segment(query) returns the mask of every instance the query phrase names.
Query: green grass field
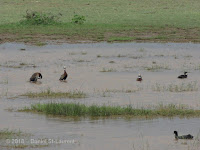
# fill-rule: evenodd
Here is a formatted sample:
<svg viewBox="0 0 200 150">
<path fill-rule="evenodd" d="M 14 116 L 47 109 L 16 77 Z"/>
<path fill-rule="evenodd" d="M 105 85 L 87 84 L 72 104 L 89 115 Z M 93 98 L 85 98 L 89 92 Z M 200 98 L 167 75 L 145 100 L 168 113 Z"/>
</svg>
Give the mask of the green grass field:
<svg viewBox="0 0 200 150">
<path fill-rule="evenodd" d="M 135 1 L 126 0 L 64 0 L 0 0 L 0 37 L 3 42 L 5 39 L 18 41 L 22 40 L 26 42 L 34 41 L 35 37 L 43 35 L 43 39 L 46 38 L 52 40 L 62 39 L 75 41 L 80 40 L 105 41 L 113 42 L 114 41 L 146 41 L 193 41 L 200 42 L 200 15 L 199 11 L 200 5 L 200 1 L 196 0 L 151 0 L 133 0 Z M 23 18 L 26 13 L 26 10 L 47 13 L 57 14 L 61 13 L 62 15 L 60 18 L 61 23 L 53 25 L 41 25 L 37 26 L 29 25 L 20 25 L 19 23 Z M 86 17 L 86 22 L 81 25 L 72 24 L 71 21 L 75 14 L 82 15 Z"/>
</svg>

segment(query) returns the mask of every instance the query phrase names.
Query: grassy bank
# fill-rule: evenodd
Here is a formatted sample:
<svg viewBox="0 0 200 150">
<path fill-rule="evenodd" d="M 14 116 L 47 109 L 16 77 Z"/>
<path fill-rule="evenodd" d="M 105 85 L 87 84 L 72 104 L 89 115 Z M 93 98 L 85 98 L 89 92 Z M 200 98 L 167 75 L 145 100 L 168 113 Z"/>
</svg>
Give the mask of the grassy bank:
<svg viewBox="0 0 200 150">
<path fill-rule="evenodd" d="M 97 105 L 87 106 L 83 104 L 65 103 L 51 103 L 43 104 L 37 103 L 39 104 L 34 104 L 27 108 L 27 107 L 19 111 L 32 112 L 38 112 L 47 114 L 51 115 L 70 116 L 81 116 L 85 117 L 90 116 L 98 117 L 105 116 L 120 116 L 141 117 L 176 117 L 174 116 L 181 117 L 199 117 L 200 115 L 200 110 L 196 110 L 190 109 L 184 106 L 178 106 L 171 104 L 166 106 L 160 105 L 156 107 L 152 107 L 151 109 L 137 108 L 135 108 L 130 105 L 125 107 L 119 106 L 99 106 Z"/>
<path fill-rule="evenodd" d="M 87 95 L 84 92 L 76 90 L 72 91 L 64 92 L 55 92 L 49 89 L 46 90 L 41 92 L 36 93 L 38 92 L 33 93 L 35 92 L 28 92 L 20 96 L 25 96 L 29 98 L 47 98 L 51 99 L 58 98 L 70 98 L 74 99 L 79 98 L 86 98 Z"/>
<path fill-rule="evenodd" d="M 24 42 L 35 43 L 39 41 L 54 40 L 59 40 L 75 42 L 88 40 L 93 41 L 106 41 L 110 42 L 119 41 L 123 42 L 126 41 L 172 41 L 189 42 L 187 41 L 200 42 L 200 22 L 199 18 L 200 16 L 199 11 L 200 3 L 195 0 L 190 1 L 186 0 L 178 0 L 175 2 L 171 0 L 162 1 L 158 0 L 137 0 L 133 1 L 125 0 L 108 0 L 110 1 L 103 0 L 99 1 L 79 0 L 69 1 L 59 0 L 55 1 L 51 0 L 34 0 L 30 1 L 26 0 L 22 1 L 12 0 L 1 0 L 0 5 L 1 5 L 0 14 L 0 42 L 11 41 L 22 41 Z M 26 10 L 30 10 L 40 12 L 47 14 L 49 13 L 54 14 L 61 14 L 58 23 L 49 25 L 40 25 L 20 24 L 20 21 L 24 19 L 23 16 L 26 14 Z M 79 15 L 84 16 L 86 21 L 81 25 L 72 23 L 74 15 Z"/>
</svg>

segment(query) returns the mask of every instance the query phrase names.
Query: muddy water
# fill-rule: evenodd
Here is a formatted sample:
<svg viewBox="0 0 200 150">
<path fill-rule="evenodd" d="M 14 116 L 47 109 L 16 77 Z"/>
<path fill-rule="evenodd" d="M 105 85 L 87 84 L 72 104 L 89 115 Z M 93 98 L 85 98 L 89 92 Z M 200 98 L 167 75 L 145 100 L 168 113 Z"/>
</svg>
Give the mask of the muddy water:
<svg viewBox="0 0 200 150">
<path fill-rule="evenodd" d="M 137 107 L 143 106 L 174 103 L 175 104 L 185 104 L 198 109 L 200 104 L 199 98 L 200 96 L 199 77 L 200 63 L 200 44 L 167 44 L 145 43 L 109 44 L 105 43 L 95 44 L 75 44 L 49 45 L 41 47 L 12 43 L 0 44 L 0 114 L 1 128 L 20 129 L 34 134 L 36 138 L 44 137 L 49 138 L 73 139 L 77 142 L 74 144 L 53 144 L 45 149 L 55 149 L 56 146 L 60 149 L 151 149 L 155 150 L 164 149 L 168 149 L 172 150 L 192 148 L 194 141 L 174 141 L 173 131 L 177 130 L 184 134 L 190 133 L 196 136 L 199 131 L 199 119 L 180 119 L 176 118 L 171 120 L 167 119 L 141 120 L 134 119 L 128 120 L 120 118 L 116 119 L 102 119 L 98 120 L 80 119 L 53 118 L 42 115 L 13 112 L 9 112 L 4 108 L 12 108 L 16 109 L 25 106 L 38 102 L 47 102 L 52 100 L 42 100 L 24 98 L 19 96 L 27 92 L 36 92 L 43 91 L 50 88 L 53 91 L 67 91 L 80 90 L 88 94 L 88 98 L 75 100 L 67 99 L 60 99 L 52 101 L 61 102 L 68 102 L 70 101 L 88 104 L 124 105 L 131 104 Z M 181 85 L 180 84 L 196 83 L 196 90 L 184 92 L 154 91 L 153 88 L 156 85 L 168 87 L 170 84 Z M 32 84 L 27 81 L 33 73 L 38 71 L 42 73 L 43 77 L 40 84 Z M 57 81 L 63 72 L 63 66 L 66 66 L 69 77 L 66 83 Z M 188 71 L 188 79 L 178 81 L 177 76 L 184 71 Z M 140 83 L 135 81 L 139 72 L 142 74 L 144 80 Z M 156 71 L 152 67 L 158 68 Z M 109 72 L 101 72 L 105 70 Z M 19 50 L 22 48 L 26 50 Z"/>
</svg>

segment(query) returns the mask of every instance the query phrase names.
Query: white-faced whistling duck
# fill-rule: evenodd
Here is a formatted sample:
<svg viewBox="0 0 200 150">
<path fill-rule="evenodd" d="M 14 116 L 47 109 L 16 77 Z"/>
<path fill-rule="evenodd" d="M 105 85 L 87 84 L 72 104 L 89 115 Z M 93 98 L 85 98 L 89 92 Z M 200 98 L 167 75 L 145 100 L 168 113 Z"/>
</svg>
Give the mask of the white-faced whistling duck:
<svg viewBox="0 0 200 150">
<path fill-rule="evenodd" d="M 190 134 L 186 135 L 178 136 L 178 132 L 176 131 L 174 131 L 175 137 L 175 139 L 193 139 L 193 136 Z"/>
<path fill-rule="evenodd" d="M 37 72 L 33 74 L 30 79 L 30 82 L 36 82 L 38 78 L 39 79 L 42 79 L 42 74 L 38 72 Z"/>
<path fill-rule="evenodd" d="M 142 77 L 141 74 L 139 74 L 136 80 L 137 81 L 142 81 Z"/>
<path fill-rule="evenodd" d="M 68 75 L 66 71 L 66 67 L 64 65 L 63 70 L 64 68 L 64 74 L 62 74 L 59 80 L 62 81 L 67 80 L 65 79 L 69 76 Z"/>
<path fill-rule="evenodd" d="M 184 75 L 181 75 L 177 77 L 180 79 L 188 78 L 187 77 L 187 72 L 184 72 Z"/>
</svg>

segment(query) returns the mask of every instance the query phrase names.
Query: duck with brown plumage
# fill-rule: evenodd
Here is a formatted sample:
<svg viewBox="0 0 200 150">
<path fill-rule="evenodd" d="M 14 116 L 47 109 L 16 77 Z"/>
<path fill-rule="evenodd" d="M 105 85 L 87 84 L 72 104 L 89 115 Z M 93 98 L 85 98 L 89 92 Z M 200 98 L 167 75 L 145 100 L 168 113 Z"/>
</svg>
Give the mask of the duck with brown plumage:
<svg viewBox="0 0 200 150">
<path fill-rule="evenodd" d="M 42 74 L 38 72 L 37 72 L 33 74 L 30 79 L 30 82 L 37 82 L 37 79 L 42 79 Z"/>
<path fill-rule="evenodd" d="M 67 79 L 68 75 L 66 71 L 66 67 L 64 65 L 63 70 L 64 68 L 64 72 L 61 76 L 59 80 L 61 81 L 65 81 Z"/>
</svg>

